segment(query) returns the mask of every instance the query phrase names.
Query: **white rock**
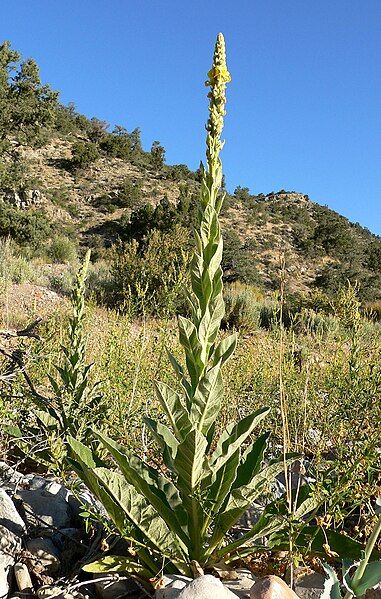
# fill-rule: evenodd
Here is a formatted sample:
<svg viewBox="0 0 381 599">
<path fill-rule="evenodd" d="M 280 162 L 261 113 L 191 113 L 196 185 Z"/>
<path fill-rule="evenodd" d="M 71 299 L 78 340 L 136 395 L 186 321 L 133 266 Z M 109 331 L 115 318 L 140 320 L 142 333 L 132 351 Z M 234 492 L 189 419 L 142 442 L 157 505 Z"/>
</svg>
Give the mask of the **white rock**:
<svg viewBox="0 0 381 599">
<path fill-rule="evenodd" d="M 313 573 L 302 576 L 295 581 L 294 588 L 295 592 L 300 599 L 318 599 L 321 595 L 323 591 L 324 587 L 325 577 L 319 573 L 313 572 Z"/>
<path fill-rule="evenodd" d="M 9 579 L 12 567 L 15 563 L 17 555 L 21 549 L 21 539 L 26 531 L 24 522 L 18 513 L 11 499 L 3 489 L 0 489 L 0 597 L 6 597 L 9 591 Z"/>
<path fill-rule="evenodd" d="M 155 599 L 175 599 L 179 594 L 180 590 L 184 588 L 188 584 L 192 582 L 191 578 L 181 575 L 167 575 L 162 578 L 162 582 L 163 586 L 155 591 Z"/>
<path fill-rule="evenodd" d="M 48 538 L 39 537 L 37 538 L 33 538 L 27 541 L 26 546 L 27 550 L 34 556 L 43 567 L 45 572 L 49 574 L 52 574 L 56 572 L 60 569 L 60 565 L 59 554 L 53 542 Z"/>
<path fill-rule="evenodd" d="M 14 569 L 15 577 L 18 589 L 21 592 L 30 594 L 34 592 L 32 583 L 28 568 L 27 568 L 26 564 L 20 563 L 15 563 Z"/>
<path fill-rule="evenodd" d="M 68 490 L 54 482 L 49 484 L 44 488 L 24 490 L 19 490 L 16 497 L 21 499 L 22 506 L 25 512 L 25 517 L 29 526 L 40 531 L 40 534 L 50 535 L 52 525 L 56 528 L 65 528 L 70 527 L 71 519 L 71 511 L 67 501 Z"/>
<path fill-rule="evenodd" d="M 230 599 L 237 598 L 237 595 L 232 592 L 222 584 L 221 580 L 218 579 L 211 575 L 203 575 L 187 584 L 187 586 L 178 593 L 178 599 Z"/>
<path fill-rule="evenodd" d="M 224 580 L 223 583 L 227 588 L 235 594 L 242 599 L 247 599 L 250 595 L 250 590 L 255 583 L 256 579 L 253 575 L 250 570 L 244 569 L 238 569 L 234 571 L 236 578 L 233 580 Z"/>
</svg>

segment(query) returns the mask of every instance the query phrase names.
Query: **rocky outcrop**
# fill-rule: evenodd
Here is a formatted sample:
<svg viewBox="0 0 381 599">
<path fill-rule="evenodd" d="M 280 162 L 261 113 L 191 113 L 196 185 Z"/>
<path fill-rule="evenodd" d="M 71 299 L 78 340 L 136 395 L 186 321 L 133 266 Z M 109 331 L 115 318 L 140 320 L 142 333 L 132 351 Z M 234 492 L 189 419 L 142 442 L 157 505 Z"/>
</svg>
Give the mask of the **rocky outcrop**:
<svg viewBox="0 0 381 599">
<path fill-rule="evenodd" d="M 43 195 L 40 190 L 36 189 L 31 190 L 11 191 L 4 194 L 4 200 L 10 204 L 18 209 L 24 210 L 33 207 L 37 207 L 43 204 L 45 199 Z"/>
</svg>

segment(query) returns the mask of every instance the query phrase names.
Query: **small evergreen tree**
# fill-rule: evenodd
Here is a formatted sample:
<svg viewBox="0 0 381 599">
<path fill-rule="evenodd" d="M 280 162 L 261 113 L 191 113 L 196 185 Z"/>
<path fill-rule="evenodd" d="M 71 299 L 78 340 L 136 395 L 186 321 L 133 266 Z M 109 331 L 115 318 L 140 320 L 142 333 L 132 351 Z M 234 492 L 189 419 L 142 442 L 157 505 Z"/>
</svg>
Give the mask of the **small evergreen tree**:
<svg viewBox="0 0 381 599">
<path fill-rule="evenodd" d="M 165 160 L 165 150 L 163 146 L 161 145 L 159 141 L 155 141 L 152 143 L 151 152 L 151 163 L 154 168 L 158 170 L 160 170 L 163 168 Z"/>
</svg>

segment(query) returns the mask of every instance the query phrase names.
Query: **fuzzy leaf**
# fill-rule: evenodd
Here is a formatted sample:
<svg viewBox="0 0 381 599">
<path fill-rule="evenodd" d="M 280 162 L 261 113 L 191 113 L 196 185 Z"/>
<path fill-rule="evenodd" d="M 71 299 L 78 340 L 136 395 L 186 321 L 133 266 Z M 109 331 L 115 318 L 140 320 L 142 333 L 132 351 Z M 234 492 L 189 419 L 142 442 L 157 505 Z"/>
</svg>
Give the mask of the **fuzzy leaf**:
<svg viewBox="0 0 381 599">
<path fill-rule="evenodd" d="M 165 463 L 168 467 L 172 469 L 172 464 L 174 459 L 175 459 L 179 443 L 176 438 L 167 426 L 150 418 L 146 416 L 143 419 L 145 423 L 160 446 L 163 452 Z"/>
<path fill-rule="evenodd" d="M 187 410 L 182 404 L 180 395 L 177 393 L 164 383 L 159 382 L 155 384 L 156 394 L 161 405 L 167 415 L 172 426 L 174 434 L 178 441 L 182 441 L 186 435 L 191 429 L 192 427 Z"/>
<path fill-rule="evenodd" d="M 117 472 L 113 472 L 106 468 L 96 468 L 93 472 L 97 478 L 104 486 L 110 495 L 132 522 L 154 546 L 161 553 L 169 557 L 182 557 L 179 549 L 177 540 L 164 521 L 146 499 L 136 491 L 134 487 L 126 481 L 123 475 Z"/>
<path fill-rule="evenodd" d="M 223 393 L 223 384 L 220 369 L 220 363 L 218 363 L 208 370 L 199 383 L 195 394 L 193 400 L 191 411 L 191 420 L 197 428 L 202 434 L 206 435 L 209 429 L 218 416 L 220 410 Z"/>
<path fill-rule="evenodd" d="M 336 574 L 332 567 L 325 563 L 323 563 L 323 567 L 328 577 L 325 581 L 324 585 L 324 589 L 320 599 L 342 599 L 341 591 L 340 588 L 340 584 Z"/>
<path fill-rule="evenodd" d="M 218 470 L 215 475 L 213 484 L 209 487 L 207 496 L 212 504 L 211 512 L 217 513 L 230 490 L 235 479 L 240 458 L 240 449 L 238 448 L 225 462 Z M 210 480 L 209 476 L 206 480 Z"/>
<path fill-rule="evenodd" d="M 254 475 L 258 473 L 263 461 L 268 439 L 270 433 L 267 432 L 258 437 L 256 441 L 248 447 L 243 456 L 237 471 L 237 476 L 234 484 L 234 488 L 246 485 L 251 481 Z"/>
<path fill-rule="evenodd" d="M 193 495 L 201 479 L 203 472 L 204 461 L 207 444 L 206 438 L 196 430 L 192 429 L 181 444 L 179 444 L 178 451 L 174 462 L 174 466 L 178 476 L 178 484 L 182 492 L 185 496 L 189 496 Z"/>
<path fill-rule="evenodd" d="M 266 466 L 257 474 L 252 479 L 247 485 L 232 490 L 230 494 L 226 505 L 223 512 L 218 515 L 215 522 L 215 526 L 210 544 L 213 546 L 217 546 L 227 532 L 238 520 L 249 506 L 261 493 L 267 484 L 271 484 L 277 475 L 282 471 L 284 466 L 283 461 L 275 461 Z M 295 456 L 286 460 L 286 465 L 294 462 Z"/>
<path fill-rule="evenodd" d="M 186 541 L 186 529 L 187 517 L 178 491 L 171 481 L 146 464 L 139 458 L 114 441 L 102 434 L 98 433 L 94 433 L 103 445 L 110 451 L 128 482 L 134 486 L 138 492 L 144 496 L 152 505 L 174 533 L 178 535 L 181 540 Z"/>
<path fill-rule="evenodd" d="M 218 442 L 216 449 L 211 458 L 211 466 L 214 471 L 217 471 L 230 457 L 245 441 L 259 423 L 269 412 L 269 408 L 263 408 L 240 420 L 237 424 L 229 424 L 222 433 Z"/>
<path fill-rule="evenodd" d="M 82 567 L 82 570 L 89 573 L 126 572 L 137 575 L 147 579 L 151 577 L 151 572 L 132 559 L 124 556 L 107 556 L 88 564 Z"/>
<path fill-rule="evenodd" d="M 213 358 L 215 365 L 219 361 L 221 361 L 221 366 L 230 359 L 235 350 L 237 343 L 237 334 L 235 333 L 227 337 L 220 341 L 215 350 Z"/>
<path fill-rule="evenodd" d="M 353 578 L 350 581 L 347 576 L 344 577 L 344 581 L 348 590 L 358 597 L 362 597 L 366 592 L 369 589 L 375 586 L 381 582 L 381 562 L 381 561 L 368 563 L 362 576 L 359 580 L 355 582 Z"/>
</svg>

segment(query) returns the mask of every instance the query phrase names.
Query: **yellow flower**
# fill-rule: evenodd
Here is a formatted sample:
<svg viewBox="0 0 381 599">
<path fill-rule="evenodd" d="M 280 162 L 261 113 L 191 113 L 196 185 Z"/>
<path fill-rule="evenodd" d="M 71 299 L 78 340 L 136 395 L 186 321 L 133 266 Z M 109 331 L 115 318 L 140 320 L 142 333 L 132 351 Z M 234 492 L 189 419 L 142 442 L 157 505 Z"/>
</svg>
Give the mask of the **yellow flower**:
<svg viewBox="0 0 381 599">
<path fill-rule="evenodd" d="M 231 77 L 229 72 L 225 65 L 217 65 L 212 67 L 212 68 L 208 73 L 208 80 L 205 85 L 212 85 L 220 83 L 227 83 L 231 81 Z"/>
</svg>

